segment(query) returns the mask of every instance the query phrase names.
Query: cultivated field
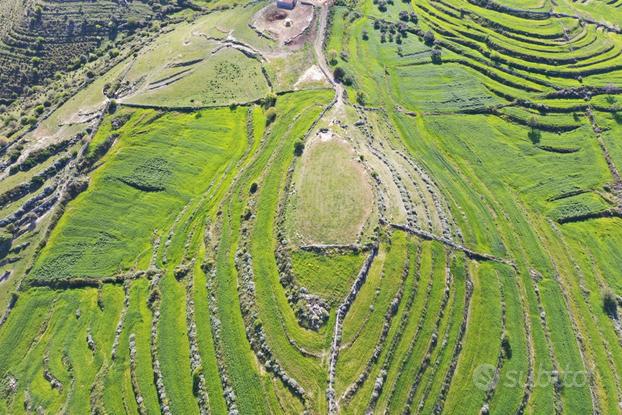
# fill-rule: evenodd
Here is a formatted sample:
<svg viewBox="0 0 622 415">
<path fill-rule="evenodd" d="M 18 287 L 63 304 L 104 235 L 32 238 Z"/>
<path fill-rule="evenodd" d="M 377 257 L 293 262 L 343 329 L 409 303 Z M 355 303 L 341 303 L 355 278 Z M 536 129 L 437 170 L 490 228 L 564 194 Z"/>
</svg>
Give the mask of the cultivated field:
<svg viewBox="0 0 622 415">
<path fill-rule="evenodd" d="M 221 1 L 195 1 L 162 30 L 149 32 L 149 40 L 111 63 L 110 68 L 38 118 L 32 128 L 10 133 L 0 155 L 0 365 L 0 413 L 325 414 L 622 414 L 622 176 L 622 106 L 622 41 L 620 1 L 351 0 L 304 5 L 307 9 L 265 20 L 275 9 L 269 1 L 246 4 Z"/>
</svg>

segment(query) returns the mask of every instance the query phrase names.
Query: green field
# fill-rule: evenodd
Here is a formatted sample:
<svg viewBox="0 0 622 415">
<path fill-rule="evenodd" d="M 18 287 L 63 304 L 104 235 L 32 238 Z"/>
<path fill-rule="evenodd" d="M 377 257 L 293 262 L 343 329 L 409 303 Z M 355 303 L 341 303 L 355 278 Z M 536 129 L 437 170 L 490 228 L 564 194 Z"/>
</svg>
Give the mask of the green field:
<svg viewBox="0 0 622 415">
<path fill-rule="evenodd" d="M 290 218 L 293 238 L 303 244 L 323 243 L 328 244 L 343 244 L 356 242 L 360 239 L 363 228 L 372 210 L 372 189 L 369 182 L 370 180 L 363 168 L 355 159 L 355 153 L 347 143 L 336 138 L 325 142 L 320 138 L 310 145 L 303 155 L 299 170 L 295 176 L 294 194 L 290 199 Z"/>
<path fill-rule="evenodd" d="M 131 128 L 127 126 L 113 151 L 107 155 L 102 168 L 93 175 L 90 188 L 72 203 L 55 229 L 35 265 L 33 272 L 35 278 L 97 277 L 109 276 L 129 270 L 138 270 L 148 267 L 154 238 L 164 238 L 182 209 L 207 191 L 226 169 L 228 164 L 234 164 L 236 157 L 240 157 L 247 143 L 244 128 L 245 110 L 226 110 L 200 112 L 196 114 L 159 114 L 154 111 L 138 111 L 132 115 Z"/>
<path fill-rule="evenodd" d="M 135 33 L 104 66 L 95 56 L 85 68 L 55 76 L 55 84 L 74 92 L 45 106 L 45 91 L 33 89 L 1 111 L 0 119 L 31 115 L 30 102 L 43 106 L 33 127 L 1 125 L 0 221 L 0 414 L 60 413 L 161 414 L 622 414 L 622 141 L 622 62 L 621 1 L 348 0 L 314 5 L 314 13 L 278 11 L 271 2 L 193 1 L 178 5 L 129 4 L 128 14 L 139 8 L 160 11 L 156 20 Z M 0 61 L 19 58 L 18 45 L 30 38 L 12 27 L 0 30 Z M 42 2 L 44 15 L 57 8 L 93 17 L 96 5 Z M 0 23 L 19 15 L 18 3 L 0 0 Z M 78 82 L 87 67 L 94 72 L 92 82 Z"/>
</svg>

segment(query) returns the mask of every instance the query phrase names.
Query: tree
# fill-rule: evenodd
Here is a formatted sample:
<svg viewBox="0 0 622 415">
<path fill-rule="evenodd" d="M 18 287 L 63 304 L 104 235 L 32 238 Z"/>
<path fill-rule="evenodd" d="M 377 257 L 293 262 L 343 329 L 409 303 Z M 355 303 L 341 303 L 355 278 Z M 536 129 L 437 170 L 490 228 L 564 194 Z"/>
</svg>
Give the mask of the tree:
<svg viewBox="0 0 622 415">
<path fill-rule="evenodd" d="M 433 32 L 429 30 L 427 31 L 426 31 L 423 38 L 424 38 L 424 43 L 429 46 L 430 46 L 434 43 L 435 39 L 435 36 Z"/>
<path fill-rule="evenodd" d="M 337 57 L 338 59 L 338 55 L 337 51 L 333 50 L 330 50 L 328 53 L 328 61 L 330 65 L 336 65 L 338 62 Z"/>
<path fill-rule="evenodd" d="M 345 76 L 346 74 L 345 70 L 341 67 L 336 67 L 333 74 L 336 82 L 341 82 Z"/>
</svg>

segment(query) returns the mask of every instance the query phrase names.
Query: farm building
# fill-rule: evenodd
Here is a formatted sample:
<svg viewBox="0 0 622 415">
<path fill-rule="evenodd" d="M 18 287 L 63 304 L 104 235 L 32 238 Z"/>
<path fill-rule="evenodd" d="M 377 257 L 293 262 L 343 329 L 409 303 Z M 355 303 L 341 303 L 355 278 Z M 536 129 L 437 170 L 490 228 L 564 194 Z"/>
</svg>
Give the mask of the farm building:
<svg viewBox="0 0 622 415">
<path fill-rule="evenodd" d="M 276 4 L 278 8 L 292 10 L 296 5 L 296 0 L 277 0 Z"/>
</svg>

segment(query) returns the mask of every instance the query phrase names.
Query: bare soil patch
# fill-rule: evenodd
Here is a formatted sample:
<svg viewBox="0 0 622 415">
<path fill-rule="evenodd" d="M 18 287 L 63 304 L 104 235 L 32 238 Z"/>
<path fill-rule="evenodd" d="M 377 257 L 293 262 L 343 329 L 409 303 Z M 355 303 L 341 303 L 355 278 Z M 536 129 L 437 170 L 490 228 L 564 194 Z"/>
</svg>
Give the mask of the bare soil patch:
<svg viewBox="0 0 622 415">
<path fill-rule="evenodd" d="M 262 9 L 256 13 L 253 19 L 253 25 L 255 29 L 274 39 L 281 45 L 289 44 L 293 42 L 307 30 L 313 21 L 314 14 L 312 5 L 299 3 L 296 6 L 293 10 L 286 10 L 277 8 L 276 5 L 272 4 Z"/>
<path fill-rule="evenodd" d="M 317 65 L 312 65 L 303 73 L 294 85 L 295 88 L 298 88 L 309 85 L 313 85 L 330 86 L 330 84 L 321 70 Z"/>
<path fill-rule="evenodd" d="M 289 13 L 284 10 L 273 7 L 265 12 L 265 17 L 267 21 L 272 23 L 278 20 L 283 20 L 287 18 Z"/>
</svg>

